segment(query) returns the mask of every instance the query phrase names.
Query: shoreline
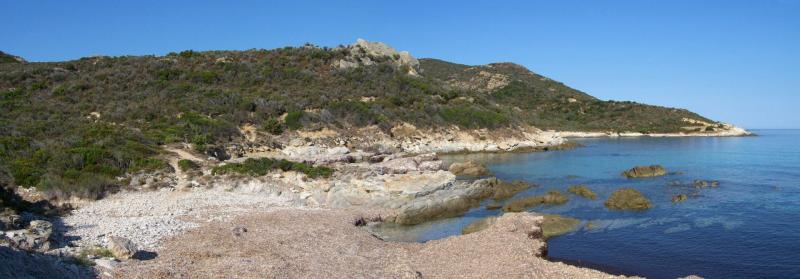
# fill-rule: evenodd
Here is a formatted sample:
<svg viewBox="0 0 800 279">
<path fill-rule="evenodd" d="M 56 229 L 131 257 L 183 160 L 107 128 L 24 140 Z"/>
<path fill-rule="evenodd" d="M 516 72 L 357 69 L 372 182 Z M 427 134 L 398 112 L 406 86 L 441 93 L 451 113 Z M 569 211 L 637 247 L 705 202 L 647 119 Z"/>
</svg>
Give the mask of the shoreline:
<svg viewBox="0 0 800 279">
<path fill-rule="evenodd" d="M 494 153 L 522 153 L 572 149 L 580 145 L 565 138 L 655 136 L 635 133 L 610 134 L 595 132 L 565 132 L 539 131 L 516 138 L 500 137 L 490 138 L 462 136 L 443 142 L 429 136 L 426 140 L 403 141 L 399 138 L 380 142 L 398 145 L 399 150 L 385 153 L 373 153 L 339 144 L 329 144 L 324 140 L 314 139 L 284 146 L 267 154 L 254 152 L 223 163 L 194 153 L 191 149 L 168 148 L 170 165 L 181 159 L 200 160 L 203 169 L 196 174 L 184 173 L 175 165 L 175 172 L 168 175 L 167 188 L 154 190 L 147 185 L 141 185 L 139 189 L 117 193 L 103 199 L 84 204 L 62 219 L 66 222 L 59 229 L 64 238 L 64 243 L 58 253 L 74 254 L 87 247 L 106 245 L 103 239 L 109 235 L 119 234 L 132 239 L 144 250 L 159 251 L 170 241 L 206 226 L 246 216 L 281 210 L 299 211 L 316 210 L 336 211 L 363 210 L 379 212 L 382 220 L 433 220 L 471 208 L 472 199 L 480 196 L 495 183 L 488 179 L 460 180 L 444 169 L 443 163 L 436 155 L 415 153 L 419 150 L 434 151 L 443 156 L 452 155 Z M 261 158 L 265 155 L 299 159 L 337 168 L 334 177 L 323 179 L 309 179 L 303 175 L 290 171 L 274 171 L 261 177 L 223 176 L 210 175 L 212 167 L 233 162 L 241 162 L 248 158 Z M 675 134 L 670 136 L 735 136 L 727 134 L 711 134 L 695 135 Z M 67 247 L 68 238 L 81 239 L 76 247 Z M 604 272 L 605 268 L 597 269 L 579 264 L 575 268 Z M 468 146 L 457 152 L 446 152 L 455 146 Z M 100 267 L 98 274 L 114 269 Z M 451 204 L 454 199 L 464 204 Z M 561 263 L 542 257 L 547 262 Z"/>
</svg>

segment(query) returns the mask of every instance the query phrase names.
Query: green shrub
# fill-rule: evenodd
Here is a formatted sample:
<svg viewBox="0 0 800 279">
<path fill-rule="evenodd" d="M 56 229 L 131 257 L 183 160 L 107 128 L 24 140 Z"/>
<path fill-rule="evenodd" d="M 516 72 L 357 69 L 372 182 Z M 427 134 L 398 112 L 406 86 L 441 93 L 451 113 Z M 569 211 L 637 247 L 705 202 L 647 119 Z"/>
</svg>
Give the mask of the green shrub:
<svg viewBox="0 0 800 279">
<path fill-rule="evenodd" d="M 286 114 L 285 121 L 284 121 L 287 128 L 291 130 L 298 130 L 302 128 L 303 126 L 301 122 L 301 118 L 303 117 L 304 113 L 304 111 L 293 111 Z"/>
<path fill-rule="evenodd" d="M 496 112 L 470 107 L 449 107 L 441 110 L 439 114 L 445 121 L 467 128 L 496 128 L 508 124 L 510 120 L 504 115 Z"/>
<path fill-rule="evenodd" d="M 280 169 L 284 171 L 296 171 L 306 174 L 309 178 L 328 177 L 333 174 L 334 170 L 330 168 L 322 166 L 316 167 L 303 163 L 289 161 L 284 159 L 278 160 L 267 158 L 256 159 L 250 158 L 241 163 L 231 163 L 215 167 L 212 170 L 212 174 L 218 175 L 235 173 L 252 176 L 263 176 L 269 173 L 271 170 Z"/>
<path fill-rule="evenodd" d="M 263 129 L 269 133 L 275 135 L 279 135 L 283 133 L 283 126 L 278 119 L 274 118 L 275 117 L 271 117 L 267 119 L 266 119 L 264 123 L 263 124 Z"/>
<path fill-rule="evenodd" d="M 197 162 L 190 160 L 186 159 L 182 159 L 178 161 L 178 167 L 184 172 L 201 169 L 199 168 L 201 167 Z"/>
</svg>

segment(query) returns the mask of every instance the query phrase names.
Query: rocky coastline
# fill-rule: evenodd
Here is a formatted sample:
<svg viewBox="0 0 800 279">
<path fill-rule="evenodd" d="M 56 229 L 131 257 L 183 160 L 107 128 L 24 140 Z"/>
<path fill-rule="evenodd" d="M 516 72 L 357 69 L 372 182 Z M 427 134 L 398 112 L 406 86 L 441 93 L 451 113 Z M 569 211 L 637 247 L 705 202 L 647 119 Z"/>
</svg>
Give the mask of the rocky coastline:
<svg viewBox="0 0 800 279">
<path fill-rule="evenodd" d="M 492 177 L 476 166 L 466 163 L 450 170 L 436 154 L 458 152 L 511 152 L 559 150 L 568 143 L 563 134 L 536 130 L 518 131 L 462 131 L 455 129 L 441 133 L 427 133 L 407 124 L 392 130 L 391 135 L 361 131 L 346 137 L 331 131 L 295 132 L 279 137 L 253 137 L 247 142 L 222 147 L 211 153 L 199 153 L 187 145 L 166 146 L 166 157 L 175 171 L 170 173 L 129 175 L 130 187 L 101 200 L 81 203 L 66 216 L 52 219 L 52 236 L 47 236 L 52 246 L 44 251 L 59 268 L 72 270 L 69 274 L 90 274 L 110 278 L 130 277 L 142 273 L 145 277 L 198 276 L 213 277 L 220 274 L 242 277 L 258 277 L 258 272 L 296 276 L 327 274 L 334 277 L 446 277 L 450 274 L 504 274 L 510 277 L 551 278 L 555 277 L 612 278 L 616 276 L 593 270 L 547 261 L 545 236 L 542 232 L 542 216 L 530 213 L 506 213 L 477 232 L 423 244 L 384 241 L 363 227 L 376 223 L 411 225 L 437 219 L 461 215 L 484 200 L 508 195 L 515 185 Z M 243 162 L 248 159 L 264 157 L 285 159 L 335 169 L 329 177 L 312 178 L 297 171 L 272 170 L 265 175 L 215 174 L 216 167 Z M 267 239 L 271 229 L 322 238 L 337 235 L 332 246 L 323 246 L 316 252 L 329 258 L 341 253 L 352 253 L 353 258 L 342 259 L 342 265 L 356 264 L 366 269 L 343 270 L 323 261 L 305 268 L 295 267 L 286 257 L 301 261 L 315 260 L 308 247 L 289 250 L 276 247 L 275 241 L 286 241 L 291 246 L 313 243 L 308 237 Z M 250 241 L 270 247 L 264 252 L 250 251 L 247 257 L 240 255 L 235 248 Z M 222 239 L 226 246 L 204 246 L 195 252 L 192 241 L 213 243 Z M 82 269 L 57 258 L 84 258 L 87 262 Z M 455 262 L 446 269 L 437 269 L 430 263 Z M 276 228 L 263 225 L 269 220 L 285 220 Z M 178 163 L 185 160 L 193 162 L 193 170 L 186 170 Z M 372 247 L 367 250 L 343 250 L 341 246 Z M 98 249 L 112 251 L 103 255 L 85 254 Z M 0 270 L 0 274 L 18 275 L 21 270 Z M 253 268 L 252 261 L 266 261 L 264 267 Z M 250 264 L 234 271 L 224 266 Z M 403 261 L 386 262 L 386 257 L 402 257 Z M 304 224 L 288 222 L 294 218 L 306 219 Z M 492 246 L 498 253 L 478 250 Z M 200 255 L 187 263 L 187 254 Z M 12 251 L 31 250 L 24 247 L 14 247 Z M 326 224 L 321 232 L 314 228 Z"/>
</svg>

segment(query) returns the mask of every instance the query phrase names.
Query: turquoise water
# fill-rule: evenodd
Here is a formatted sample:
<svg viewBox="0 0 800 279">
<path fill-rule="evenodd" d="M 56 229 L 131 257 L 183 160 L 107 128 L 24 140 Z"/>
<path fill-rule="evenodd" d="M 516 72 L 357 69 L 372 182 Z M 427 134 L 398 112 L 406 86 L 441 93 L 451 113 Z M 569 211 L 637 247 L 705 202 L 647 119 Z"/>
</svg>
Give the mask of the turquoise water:
<svg viewBox="0 0 800 279">
<path fill-rule="evenodd" d="M 714 138 L 636 138 L 579 140 L 585 147 L 568 151 L 520 154 L 493 154 L 467 155 L 445 158 L 449 160 L 471 159 L 483 161 L 502 180 L 520 179 L 539 184 L 537 188 L 518 194 L 515 198 L 544 193 L 553 189 L 564 190 L 571 184 L 585 184 L 598 194 L 598 200 L 588 200 L 572 195 L 566 205 L 533 208 L 532 211 L 560 214 L 584 220 L 584 224 L 577 231 L 549 240 L 549 256 L 554 259 L 602 269 L 612 272 L 656 278 L 672 278 L 694 274 L 709 278 L 800 278 L 800 130 L 759 130 L 756 137 Z M 473 210 L 463 217 L 443 220 L 409 228 L 404 236 L 410 240 L 425 241 L 458 234 L 465 225 L 479 218 L 501 213 L 480 208 Z M 643 212 L 620 212 L 606 209 L 602 203 L 614 190 L 624 186 L 636 188 L 653 202 L 654 208 Z M 634 165 L 660 164 L 676 174 L 647 179 L 625 179 L 619 174 Z M 721 186 L 697 191 L 690 185 L 694 179 L 719 180 Z M 673 204 L 670 197 L 678 193 L 697 194 L 683 203 Z"/>
</svg>

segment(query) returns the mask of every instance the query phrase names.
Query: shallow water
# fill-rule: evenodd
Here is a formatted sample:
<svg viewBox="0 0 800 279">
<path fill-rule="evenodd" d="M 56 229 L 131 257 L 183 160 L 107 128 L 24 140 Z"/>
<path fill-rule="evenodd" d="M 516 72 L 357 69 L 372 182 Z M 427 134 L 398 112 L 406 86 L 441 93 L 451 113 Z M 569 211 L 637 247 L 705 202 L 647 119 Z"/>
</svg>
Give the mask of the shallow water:
<svg viewBox="0 0 800 279">
<path fill-rule="evenodd" d="M 578 140 L 586 146 L 576 150 L 521 154 L 481 154 L 450 156 L 446 160 L 478 160 L 487 164 L 497 177 L 508 180 L 520 179 L 541 185 L 514 197 L 541 194 L 553 189 L 565 191 L 570 184 L 585 184 L 599 195 L 597 200 L 587 200 L 572 194 L 566 205 L 531 208 L 532 211 L 560 214 L 584 220 L 580 230 L 549 240 L 549 254 L 551 258 L 621 273 L 656 278 L 672 278 L 694 274 L 709 278 L 800 278 L 800 130 L 758 130 L 759 137 L 711 138 L 635 138 Z M 490 211 L 480 207 L 462 217 L 440 220 L 396 231 L 395 240 L 424 241 L 460 234 L 462 228 L 478 218 L 501 214 L 499 210 Z M 606 209 L 602 204 L 611 192 L 623 186 L 636 188 L 651 200 L 654 208 L 643 212 L 620 212 Z M 660 164 L 676 174 L 646 179 L 626 179 L 619 174 L 634 165 Z M 696 193 L 691 184 L 694 179 L 720 180 L 719 188 L 702 189 L 683 203 L 673 204 L 670 197 L 680 193 Z M 677 181 L 685 186 L 670 186 L 672 181 Z M 591 222 L 591 229 L 587 229 L 586 222 Z"/>
</svg>

